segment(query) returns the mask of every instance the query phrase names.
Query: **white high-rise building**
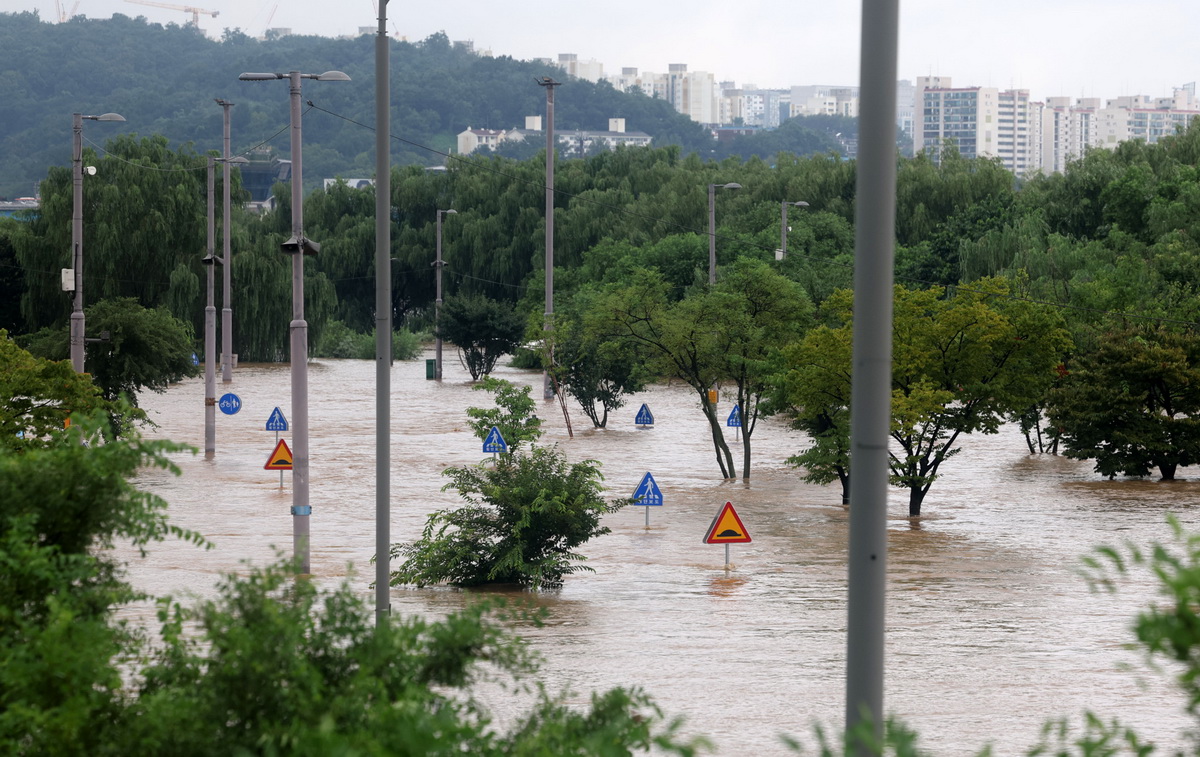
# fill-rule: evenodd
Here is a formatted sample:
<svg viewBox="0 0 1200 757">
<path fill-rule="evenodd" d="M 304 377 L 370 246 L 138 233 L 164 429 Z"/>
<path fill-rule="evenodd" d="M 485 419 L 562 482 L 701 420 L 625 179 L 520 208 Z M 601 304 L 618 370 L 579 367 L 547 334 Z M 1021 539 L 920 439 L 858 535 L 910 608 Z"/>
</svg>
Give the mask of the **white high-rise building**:
<svg viewBox="0 0 1200 757">
<path fill-rule="evenodd" d="M 1040 104 L 1030 102 L 1028 90 L 1001 90 L 990 87 L 953 88 L 949 77 L 917 77 L 914 89 L 914 152 L 924 151 L 940 162 L 942 152 L 950 143 L 966 158 L 999 158 L 1004 166 L 1018 176 L 1040 170 L 1042 162 L 1041 136 L 1043 129 Z"/>
</svg>

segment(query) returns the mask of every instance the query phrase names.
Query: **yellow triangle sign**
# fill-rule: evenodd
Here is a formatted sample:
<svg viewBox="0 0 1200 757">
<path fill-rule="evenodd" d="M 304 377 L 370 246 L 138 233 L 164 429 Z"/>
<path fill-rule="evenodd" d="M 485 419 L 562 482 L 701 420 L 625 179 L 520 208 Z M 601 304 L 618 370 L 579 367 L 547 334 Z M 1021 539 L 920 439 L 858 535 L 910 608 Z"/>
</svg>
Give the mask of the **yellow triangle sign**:
<svg viewBox="0 0 1200 757">
<path fill-rule="evenodd" d="M 276 447 L 264 467 L 267 470 L 293 470 L 293 455 L 285 440 L 280 439 Z"/>
<path fill-rule="evenodd" d="M 712 522 L 704 539 L 704 543 L 712 544 L 731 543 L 746 543 L 751 542 L 751 537 L 733 507 L 731 502 L 727 502 Z"/>
</svg>

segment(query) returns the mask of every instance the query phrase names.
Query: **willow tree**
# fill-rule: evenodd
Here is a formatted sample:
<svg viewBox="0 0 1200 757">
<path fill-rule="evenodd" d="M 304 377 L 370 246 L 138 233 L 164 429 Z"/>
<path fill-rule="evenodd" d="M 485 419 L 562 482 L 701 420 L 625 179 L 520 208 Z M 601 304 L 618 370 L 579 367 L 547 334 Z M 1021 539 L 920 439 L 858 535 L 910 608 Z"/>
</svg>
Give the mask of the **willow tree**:
<svg viewBox="0 0 1200 757">
<path fill-rule="evenodd" d="M 202 324 L 202 262 L 206 245 L 206 159 L 187 147 L 170 151 L 166 137 L 122 135 L 108 141 L 102 155 L 85 149 L 83 163 L 96 168 L 95 175 L 86 175 L 83 182 L 84 304 L 112 297 L 133 297 L 144 307 L 170 306 L 173 316 L 197 325 Z M 61 292 L 59 269 L 72 267 L 71 238 L 73 208 L 71 168 L 52 166 L 40 187 L 42 199 L 39 212 L 22 232 L 13 236 L 19 260 L 26 273 L 27 288 L 22 300 L 22 314 L 29 330 L 64 323 L 70 311 L 70 296 Z"/>
</svg>

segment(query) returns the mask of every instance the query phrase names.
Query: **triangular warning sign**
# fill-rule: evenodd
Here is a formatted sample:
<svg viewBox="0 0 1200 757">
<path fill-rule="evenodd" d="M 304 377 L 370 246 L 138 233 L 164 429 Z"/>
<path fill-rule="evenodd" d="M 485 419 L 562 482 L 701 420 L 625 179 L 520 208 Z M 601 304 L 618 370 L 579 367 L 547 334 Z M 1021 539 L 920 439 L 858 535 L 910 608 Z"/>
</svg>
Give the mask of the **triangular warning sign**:
<svg viewBox="0 0 1200 757">
<path fill-rule="evenodd" d="M 709 544 L 734 543 L 746 543 L 751 542 L 751 538 L 731 503 L 727 502 L 712 522 L 703 541 Z"/>
<path fill-rule="evenodd" d="M 264 467 L 267 470 L 293 470 L 293 455 L 285 440 L 280 439 L 273 452 Z"/>
</svg>

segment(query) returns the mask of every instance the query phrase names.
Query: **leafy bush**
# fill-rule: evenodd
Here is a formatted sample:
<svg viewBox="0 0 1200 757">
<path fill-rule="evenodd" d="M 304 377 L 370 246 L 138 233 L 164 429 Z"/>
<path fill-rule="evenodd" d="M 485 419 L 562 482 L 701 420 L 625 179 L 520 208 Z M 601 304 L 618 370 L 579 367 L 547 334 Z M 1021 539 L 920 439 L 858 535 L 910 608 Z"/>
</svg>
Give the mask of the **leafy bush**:
<svg viewBox="0 0 1200 757">
<path fill-rule="evenodd" d="M 570 465 L 554 447 L 535 447 L 526 453 L 500 455 L 494 467 L 486 464 L 446 470 L 451 484 L 469 504 L 458 509 L 437 511 L 429 517 L 421 539 L 413 544 L 393 546 L 392 555 L 405 561 L 392 575 L 391 585 L 414 584 L 421 586 L 442 582 L 462 586 L 504 582 L 537 588 L 560 586 L 564 575 L 591 568 L 577 564 L 587 559 L 573 550 L 593 537 L 609 533 L 610 529 L 600 525 L 601 516 L 631 503 L 629 499 L 607 503 L 601 495 L 599 464 L 589 460 Z"/>
<path fill-rule="evenodd" d="M 466 411 L 469 418 L 468 424 L 479 439 L 485 441 L 492 427 L 497 427 L 507 444 L 510 454 L 527 442 L 534 443 L 541 435 L 541 421 L 534 413 L 537 406 L 531 396 L 531 386 L 519 387 L 505 380 L 488 377 L 472 388 L 477 391 L 486 391 L 494 394 L 497 407 L 487 408 L 470 407 Z"/>
<path fill-rule="evenodd" d="M 312 356 L 320 358 L 374 360 L 376 355 L 375 333 L 357 333 L 341 321 L 331 321 L 325 326 L 320 340 L 314 347 Z M 392 355 L 394 360 L 413 360 L 421 354 L 423 336 L 412 332 L 407 329 L 393 330 Z"/>
</svg>

